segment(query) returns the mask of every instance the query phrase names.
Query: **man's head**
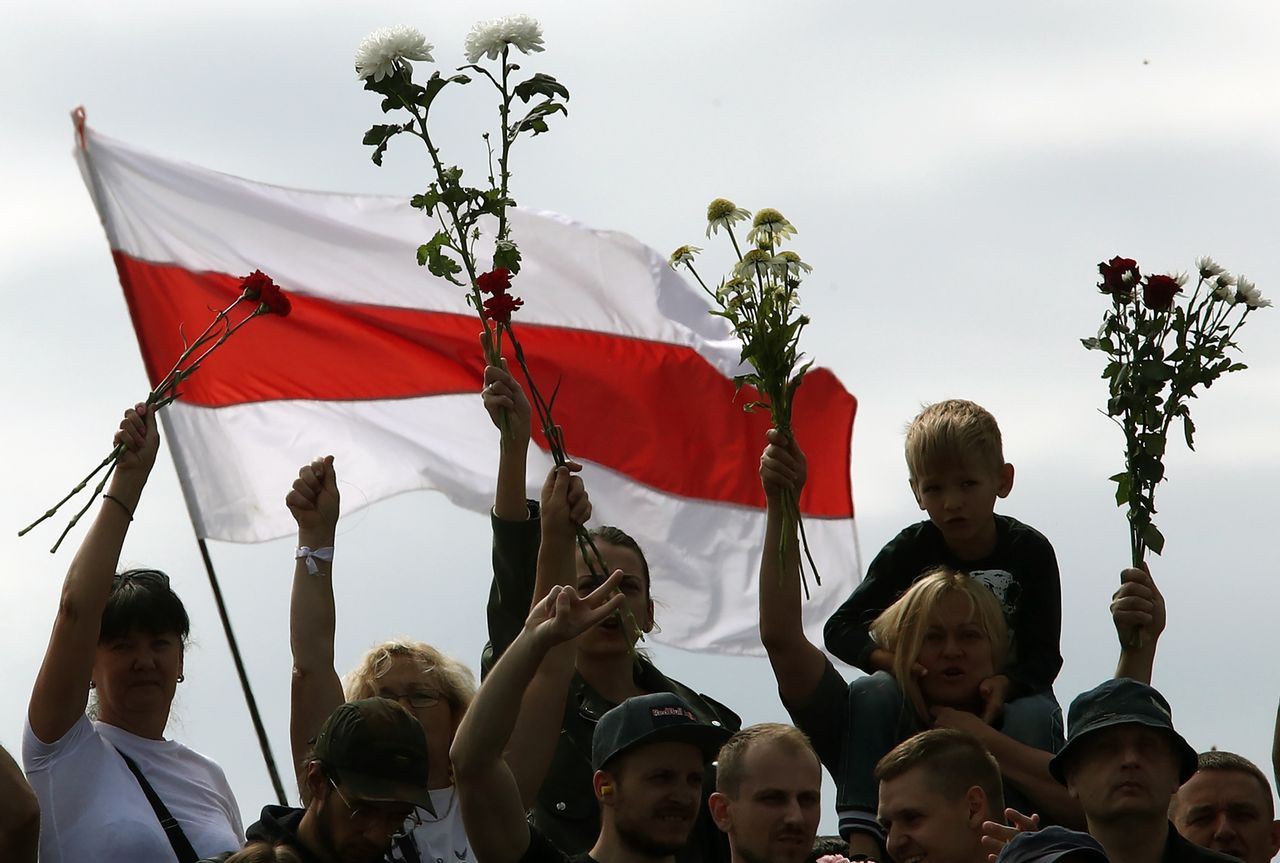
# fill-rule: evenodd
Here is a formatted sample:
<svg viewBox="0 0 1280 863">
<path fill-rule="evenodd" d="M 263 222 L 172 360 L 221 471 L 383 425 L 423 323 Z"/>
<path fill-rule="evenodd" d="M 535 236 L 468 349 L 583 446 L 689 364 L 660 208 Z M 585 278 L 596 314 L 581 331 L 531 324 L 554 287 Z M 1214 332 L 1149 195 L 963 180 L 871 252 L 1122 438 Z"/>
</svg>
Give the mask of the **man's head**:
<svg viewBox="0 0 1280 863">
<path fill-rule="evenodd" d="M 1196 769 L 1196 753 L 1174 729 L 1168 701 L 1152 687 L 1127 678 L 1112 679 L 1077 697 L 1069 709 L 1069 736 L 1065 746 L 1050 762 L 1049 771 L 1066 786 L 1071 796 L 1080 802 L 1091 828 L 1128 823 L 1164 821 L 1173 793 Z"/>
<path fill-rule="evenodd" d="M 700 804 L 706 767 L 730 734 L 721 727 L 700 722 L 685 700 L 672 693 L 657 693 L 631 698 L 606 713 L 595 727 L 592 744 L 593 786 L 601 808 L 601 834 L 647 856 L 664 857 L 675 853 L 687 844 Z"/>
<path fill-rule="evenodd" d="M 1271 785 L 1265 774 L 1249 760 L 1229 752 L 1212 751 L 1199 754 L 1197 772 L 1183 784 L 1174 796 L 1169 810 L 1170 818 L 1183 836 L 1194 843 L 1238 858 L 1248 863 L 1268 863 L 1280 849 L 1280 822 L 1276 822 Z"/>
<path fill-rule="evenodd" d="M 821 814 L 821 764 L 807 737 L 794 726 L 769 723 L 752 726 L 735 733 L 721 749 L 717 758 L 716 792 L 709 799 L 710 812 L 717 826 L 728 835 L 733 863 L 798 863 L 805 860 L 812 848 Z"/>
<path fill-rule="evenodd" d="M 385 698 L 371 698 L 344 703 L 325 720 L 315 741 L 314 759 L 307 765 L 306 780 L 311 799 L 298 830 L 299 839 L 323 857 L 350 863 L 373 863 L 380 860 L 393 835 L 403 832 L 416 816 L 416 807 L 434 814 L 428 787 L 428 749 L 423 727 L 402 705 Z"/>
<path fill-rule="evenodd" d="M 887 851 L 898 862 L 926 855 L 932 863 L 985 863 L 988 855 L 981 843 L 983 821 L 1002 819 L 1004 808 L 1002 784 L 998 764 L 980 742 L 969 735 L 948 728 L 925 731 L 898 745 L 877 764 L 874 777 L 880 782 L 878 816 L 887 833 Z"/>
</svg>

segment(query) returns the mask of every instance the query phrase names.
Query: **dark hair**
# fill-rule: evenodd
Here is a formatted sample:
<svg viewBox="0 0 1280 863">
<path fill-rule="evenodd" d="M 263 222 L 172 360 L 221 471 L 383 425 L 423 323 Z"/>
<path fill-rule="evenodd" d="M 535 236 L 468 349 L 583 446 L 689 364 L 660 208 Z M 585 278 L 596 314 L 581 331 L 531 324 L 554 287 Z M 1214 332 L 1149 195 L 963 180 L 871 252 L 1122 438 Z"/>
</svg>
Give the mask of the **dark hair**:
<svg viewBox="0 0 1280 863">
<path fill-rule="evenodd" d="M 819 858 L 830 855 L 836 855 L 845 856 L 848 851 L 848 841 L 839 836 L 816 836 L 811 850 L 804 863 L 815 863 Z"/>
<path fill-rule="evenodd" d="M 127 636 L 130 632 L 141 631 L 153 635 L 176 633 L 185 644 L 190 628 L 189 618 L 181 601 L 171 588 L 167 574 L 154 569 L 131 569 L 117 574 L 113 579 L 110 594 L 102 617 L 99 636 L 99 643 Z"/>
<path fill-rule="evenodd" d="M 892 780 L 915 768 L 924 768 L 929 774 L 933 788 L 949 799 L 961 798 L 973 786 L 979 786 L 986 795 L 990 820 L 1001 821 L 1005 807 L 1000 769 L 995 759 L 980 741 L 968 734 L 952 729 L 933 729 L 918 734 L 901 743 L 879 761 L 874 772 L 875 779 L 880 782 Z"/>
<path fill-rule="evenodd" d="M 644 582 L 646 593 L 651 593 L 651 581 L 649 569 L 646 557 L 635 539 L 618 527 L 605 525 L 591 530 L 589 534 L 593 539 L 632 551 L 639 558 L 642 570 L 641 574 Z"/>
</svg>

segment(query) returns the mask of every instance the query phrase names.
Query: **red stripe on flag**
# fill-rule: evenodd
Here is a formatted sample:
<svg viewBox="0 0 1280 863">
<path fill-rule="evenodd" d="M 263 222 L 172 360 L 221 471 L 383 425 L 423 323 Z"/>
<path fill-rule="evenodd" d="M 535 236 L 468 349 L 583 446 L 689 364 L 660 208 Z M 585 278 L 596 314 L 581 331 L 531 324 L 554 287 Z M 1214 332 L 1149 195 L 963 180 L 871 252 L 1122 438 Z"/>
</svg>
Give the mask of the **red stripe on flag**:
<svg viewBox="0 0 1280 863">
<path fill-rule="evenodd" d="M 692 498 L 762 507 L 764 500 L 758 478 L 758 462 L 769 420 L 767 410 L 744 416 L 740 405 L 755 393 L 745 388 L 735 403 L 732 383 L 691 348 L 604 333 L 517 322 L 517 332 L 534 376 L 547 395 L 561 382 L 554 413 L 565 428 L 569 451 L 662 491 Z M 287 318 L 268 316 L 251 323 L 215 352 L 181 388 L 184 402 L 209 408 L 276 400 L 359 401 L 477 392 L 484 373 L 477 318 L 468 315 L 332 301 L 293 293 L 293 313 Z M 113 252 L 150 381 L 159 382 L 183 349 L 182 332 L 193 338 L 238 294 L 239 278 L 216 273 L 193 273 L 179 267 L 145 262 Z M 794 427 L 812 468 L 800 505 L 806 515 L 851 518 L 850 437 L 856 401 L 827 370 L 815 368 L 806 378 L 794 402 Z M 534 430 L 538 445 L 547 448 L 539 430 Z"/>
</svg>

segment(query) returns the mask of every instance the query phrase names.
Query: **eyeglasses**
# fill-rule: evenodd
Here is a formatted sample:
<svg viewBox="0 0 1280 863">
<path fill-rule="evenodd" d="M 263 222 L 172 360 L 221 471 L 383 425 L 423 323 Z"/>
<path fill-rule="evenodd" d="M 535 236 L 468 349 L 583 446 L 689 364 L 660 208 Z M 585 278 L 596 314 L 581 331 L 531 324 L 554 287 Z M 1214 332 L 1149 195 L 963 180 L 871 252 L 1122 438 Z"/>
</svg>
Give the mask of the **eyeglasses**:
<svg viewBox="0 0 1280 863">
<path fill-rule="evenodd" d="M 423 689 L 419 689 L 404 693 L 398 693 L 386 692 L 380 693 L 380 697 L 386 698 L 412 708 L 421 709 L 433 707 L 440 703 L 443 698 L 443 694 L 437 690 Z"/>
<path fill-rule="evenodd" d="M 333 777 L 327 777 L 336 794 L 350 812 L 349 816 L 352 821 L 365 825 L 371 825 L 381 822 L 382 826 L 393 824 L 391 828 L 386 831 L 388 835 L 394 838 L 410 833 L 423 823 L 415 807 L 410 809 L 409 813 L 403 816 L 398 812 L 391 812 L 374 808 L 363 808 L 359 805 L 353 805 L 342 792 Z"/>
</svg>

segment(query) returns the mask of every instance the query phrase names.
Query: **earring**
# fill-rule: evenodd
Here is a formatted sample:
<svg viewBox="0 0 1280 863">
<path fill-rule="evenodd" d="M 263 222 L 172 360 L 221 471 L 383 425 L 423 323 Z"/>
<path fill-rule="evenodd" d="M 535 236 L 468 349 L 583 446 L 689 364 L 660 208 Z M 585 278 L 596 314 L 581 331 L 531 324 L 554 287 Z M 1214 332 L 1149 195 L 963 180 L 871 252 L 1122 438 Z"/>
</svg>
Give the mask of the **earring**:
<svg viewBox="0 0 1280 863">
<path fill-rule="evenodd" d="M 180 683 L 184 682 L 185 678 L 185 674 L 180 674 L 177 678 L 177 682 Z"/>
</svg>

